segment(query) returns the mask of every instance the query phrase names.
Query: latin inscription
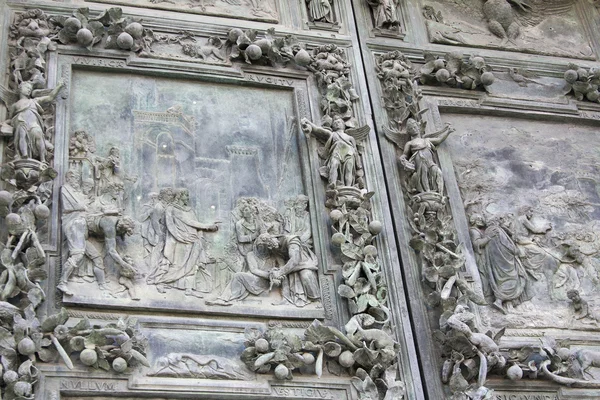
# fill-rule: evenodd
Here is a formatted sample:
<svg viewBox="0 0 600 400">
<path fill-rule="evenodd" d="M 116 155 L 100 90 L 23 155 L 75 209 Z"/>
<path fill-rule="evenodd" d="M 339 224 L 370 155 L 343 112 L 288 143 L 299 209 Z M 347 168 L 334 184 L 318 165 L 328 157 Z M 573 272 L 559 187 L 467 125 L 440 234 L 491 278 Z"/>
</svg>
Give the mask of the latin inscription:
<svg viewBox="0 0 600 400">
<path fill-rule="evenodd" d="M 522 394 L 516 393 L 501 393 L 496 391 L 493 398 L 495 400 L 559 400 L 557 393 L 536 393 L 526 394 L 520 393 Z"/>
<path fill-rule="evenodd" d="M 288 397 L 298 397 L 320 399 L 334 399 L 333 393 L 329 389 L 309 388 L 302 388 L 280 387 L 273 387 L 272 389 L 277 396 Z"/>
<path fill-rule="evenodd" d="M 273 84 L 283 86 L 293 86 L 294 81 L 292 80 L 280 78 L 260 76 L 258 75 L 247 74 L 246 76 L 245 74 L 245 79 L 249 81 L 262 83 Z"/>
<path fill-rule="evenodd" d="M 104 59 L 99 58 L 77 57 L 73 57 L 73 64 L 84 65 L 94 66 L 113 67 L 111 68 L 120 67 L 126 67 L 126 63 L 124 60 Z"/>
<path fill-rule="evenodd" d="M 75 390 L 86 391 L 109 392 L 114 392 L 115 388 L 114 383 L 110 383 L 102 381 L 80 380 L 64 380 L 60 382 L 61 390 Z"/>
</svg>

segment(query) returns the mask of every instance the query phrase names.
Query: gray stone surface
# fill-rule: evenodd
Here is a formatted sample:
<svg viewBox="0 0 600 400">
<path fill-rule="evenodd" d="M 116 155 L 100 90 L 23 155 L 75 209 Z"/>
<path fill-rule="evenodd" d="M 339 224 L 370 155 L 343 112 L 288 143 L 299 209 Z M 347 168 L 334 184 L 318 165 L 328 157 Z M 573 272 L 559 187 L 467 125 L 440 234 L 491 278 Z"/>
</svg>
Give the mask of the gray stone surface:
<svg viewBox="0 0 600 400">
<path fill-rule="evenodd" d="M 227 0 L 145 1 L 0 1 L 1 135 L 0 250 L 0 394 L 4 399 L 163 398 L 241 398 L 418 399 L 592 399 L 600 393 L 598 286 L 600 266 L 597 122 L 600 118 L 599 97 L 600 14 L 594 2 L 562 0 L 385 1 Z"/>
</svg>

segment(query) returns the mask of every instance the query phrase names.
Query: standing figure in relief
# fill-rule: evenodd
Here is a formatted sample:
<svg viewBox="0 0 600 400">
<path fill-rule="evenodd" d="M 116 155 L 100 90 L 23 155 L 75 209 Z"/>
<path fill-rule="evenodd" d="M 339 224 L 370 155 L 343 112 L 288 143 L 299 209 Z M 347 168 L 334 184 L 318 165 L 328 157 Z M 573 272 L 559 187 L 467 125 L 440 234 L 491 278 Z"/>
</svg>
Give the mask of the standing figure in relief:
<svg viewBox="0 0 600 400">
<path fill-rule="evenodd" d="M 504 303 L 510 303 L 510 305 L 515 306 L 529 299 L 526 292 L 527 284 L 527 274 L 518 256 L 518 248 L 505 230 L 497 224 L 486 224 L 483 216 L 479 214 L 473 214 L 470 219 L 471 227 L 470 231 L 472 243 L 475 251 L 483 286 L 484 294 L 494 307 L 506 314 Z"/>
<path fill-rule="evenodd" d="M 165 215 L 165 209 L 174 199 L 174 192 L 172 188 L 162 188 L 159 193 L 150 195 L 151 201 L 149 204 L 145 204 L 142 208 L 141 217 L 142 226 L 141 227 L 141 234 L 147 254 L 147 263 L 154 271 L 147 277 L 147 283 L 154 284 L 155 272 L 160 271 L 161 262 L 163 259 L 163 251 L 165 243 L 166 234 Z"/>
<path fill-rule="evenodd" d="M 104 241 L 104 245 L 107 253 L 114 261 L 116 266 L 121 270 L 121 275 L 130 278 L 134 276 L 136 271 L 133 265 L 124 260 L 117 250 L 116 240 L 117 236 L 131 235 L 135 228 L 135 222 L 129 217 L 95 208 L 89 205 L 89 200 L 81 190 L 78 174 L 68 170 L 66 177 L 66 183 L 61 189 L 63 216 L 63 231 L 67 241 L 69 256 L 63 267 L 61 278 L 57 288 L 69 296 L 74 294 L 67 288 L 67 283 L 74 270 L 79 267 L 85 255 L 93 262 L 93 272 L 98 284 L 101 289 L 105 289 L 105 273 L 102 255 L 87 239 L 89 235 L 93 235 Z"/>
<path fill-rule="evenodd" d="M 375 27 L 382 29 L 393 29 L 399 25 L 399 21 L 397 17 L 397 0 L 367 0 L 368 4 L 370 5 L 373 10 L 375 21 Z"/>
<path fill-rule="evenodd" d="M 43 112 L 42 106 L 50 103 L 55 100 L 64 85 L 62 81 L 46 96 L 37 97 L 33 97 L 33 83 L 26 81 L 19 84 L 19 99 L 12 103 L 10 99 L 3 98 L 8 107 L 10 122 L 12 128 L 17 159 L 35 159 L 43 163 L 46 163 L 47 149 L 51 144 L 47 142 L 44 133 L 42 116 Z"/>
<path fill-rule="evenodd" d="M 288 208 L 284 217 L 284 232 L 287 234 L 299 236 L 302 242 L 312 246 L 312 242 L 311 238 L 312 236 L 310 219 L 310 215 L 308 211 L 308 206 L 309 200 L 307 195 L 299 195 L 294 199 L 290 199 Z"/>
<path fill-rule="evenodd" d="M 189 191 L 185 189 L 180 189 L 175 192 L 173 201 L 166 206 L 164 219 L 166 227 L 163 259 L 158 267 L 152 274 L 153 278 L 152 283 L 157 285 L 158 292 L 164 292 L 164 285 L 166 285 L 185 290 L 185 295 L 191 295 L 193 290 L 197 289 L 196 284 L 196 276 L 198 272 L 205 272 L 204 267 L 209 260 L 204 248 L 202 231 L 215 232 L 219 229 L 216 224 L 206 224 L 200 223 L 189 205 Z"/>
<path fill-rule="evenodd" d="M 236 222 L 235 227 L 238 250 L 242 256 L 246 257 L 249 252 L 252 251 L 254 241 L 258 236 L 260 232 L 260 228 L 257 215 L 258 211 L 250 205 L 246 203 L 241 210 L 242 218 Z"/>
<path fill-rule="evenodd" d="M 312 21 L 322 21 L 330 23 L 333 23 L 331 12 L 332 10 L 332 6 L 330 0 L 305 0 L 308 6 L 309 16 Z"/>
<path fill-rule="evenodd" d="M 321 158 L 325 159 L 325 165 L 321 170 L 321 175 L 328 178 L 328 182 L 331 187 L 336 187 L 338 180 L 338 176 L 343 186 L 354 186 L 356 175 L 356 168 L 361 165 L 355 139 L 344 131 L 345 125 L 344 120 L 337 116 L 333 121 L 331 130 L 316 125 L 304 118 L 302 120 L 302 129 L 307 134 L 312 134 L 316 136 L 318 140 L 325 142 L 324 148 L 322 153 L 320 152 Z"/>
<path fill-rule="evenodd" d="M 542 278 L 544 272 L 554 270 L 549 263 L 555 264 L 554 259 L 542 248 L 538 241 L 537 235 L 542 235 L 552 229 L 551 223 L 547 222 L 539 226 L 534 224 L 532 220 L 533 216 L 533 208 L 526 206 L 520 210 L 519 216 L 514 221 L 513 230 L 514 228 L 514 239 L 521 251 L 522 256 L 520 257 L 524 266 L 528 272 L 538 280 Z"/>
<path fill-rule="evenodd" d="M 405 169 L 413 172 L 410 181 L 410 189 L 416 193 L 435 192 L 442 195 L 444 190 L 444 184 L 441 170 L 434 159 L 434 153 L 435 147 L 441 144 L 454 130 L 449 124 L 439 132 L 430 134 L 425 137 L 421 137 L 421 129 L 417 121 L 411 117 L 407 121 L 407 132 L 412 139 L 406 143 L 403 153 L 399 160 Z"/>
<path fill-rule="evenodd" d="M 264 232 L 255 241 L 254 250 L 247 255 L 249 272 L 237 272 L 228 286 L 216 300 L 205 302 L 209 305 L 229 306 L 232 302 L 245 299 L 250 294 L 257 296 L 268 291 L 274 286 L 282 285 L 282 296 L 289 302 L 299 307 L 303 306 L 320 297 L 317 275 L 317 260 L 315 255 L 306 245 L 301 242 L 299 237 L 294 235 L 287 235 L 278 237 Z"/>
</svg>

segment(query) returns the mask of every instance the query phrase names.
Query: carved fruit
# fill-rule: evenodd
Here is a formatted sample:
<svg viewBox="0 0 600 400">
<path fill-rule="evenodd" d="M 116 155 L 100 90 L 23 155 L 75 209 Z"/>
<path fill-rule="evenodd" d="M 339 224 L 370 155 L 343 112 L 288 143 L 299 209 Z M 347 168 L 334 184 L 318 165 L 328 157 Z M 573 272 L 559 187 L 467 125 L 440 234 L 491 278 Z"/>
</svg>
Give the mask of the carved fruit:
<svg viewBox="0 0 600 400">
<path fill-rule="evenodd" d="M 28 356 L 35 353 L 35 345 L 33 341 L 28 337 L 25 337 L 19 342 L 17 347 L 18 351 L 20 354 Z"/>
<path fill-rule="evenodd" d="M 80 354 L 80 359 L 83 364 L 87 366 L 91 366 L 95 364 L 97 361 L 98 357 L 96 351 L 92 349 L 84 349 Z"/>
<path fill-rule="evenodd" d="M 568 359 L 571 355 L 572 354 L 570 349 L 564 347 L 557 349 L 557 356 L 563 361 L 567 361 Z"/>
<path fill-rule="evenodd" d="M 36 218 L 41 220 L 45 220 L 49 217 L 50 213 L 50 212 L 49 208 L 45 205 L 41 204 L 36 206 L 34 210 L 34 214 Z"/>
<path fill-rule="evenodd" d="M 13 199 L 11 193 L 7 191 L 2 190 L 1 192 L 0 190 L 0 206 L 7 206 L 11 203 Z"/>
<path fill-rule="evenodd" d="M 339 210 L 332 210 L 330 213 L 330 218 L 335 222 L 339 221 L 343 216 L 343 213 Z"/>
<path fill-rule="evenodd" d="M 134 39 L 138 39 L 142 38 L 143 34 L 143 27 L 140 23 L 136 22 L 132 22 L 125 27 L 125 32 L 126 32 L 131 35 Z"/>
<path fill-rule="evenodd" d="M 127 364 L 126 360 L 120 357 L 116 357 L 112 364 L 113 371 L 114 370 L 119 373 L 120 373 L 124 372 L 127 368 Z"/>
<path fill-rule="evenodd" d="M 18 381 L 20 382 L 16 382 L 13 388 L 14 393 L 17 397 L 18 398 L 30 398 L 30 397 L 32 393 L 32 386 L 30 383 L 22 381 Z"/>
<path fill-rule="evenodd" d="M 246 54 L 250 60 L 257 60 L 261 58 L 263 54 L 261 49 L 258 45 L 254 44 L 250 44 L 246 49 L 245 52 Z"/>
<path fill-rule="evenodd" d="M 287 378 L 289 374 L 289 370 L 285 365 L 281 364 L 279 364 L 275 369 L 274 373 L 276 378 L 282 380 Z"/>
<path fill-rule="evenodd" d="M 586 98 L 590 101 L 595 102 L 599 100 L 600 98 L 600 92 L 596 91 L 591 91 L 587 93 L 586 94 Z"/>
<path fill-rule="evenodd" d="M 259 338 L 261 339 L 256 340 L 255 345 L 256 350 L 261 353 L 265 353 L 269 351 L 269 344 L 267 340 L 263 338 Z"/>
<path fill-rule="evenodd" d="M 367 256 L 371 256 L 373 257 L 377 255 L 377 249 L 375 246 L 371 245 L 368 245 L 364 247 L 364 254 Z"/>
<path fill-rule="evenodd" d="M 576 82 L 578 78 L 578 74 L 577 71 L 570 69 L 572 70 L 567 70 L 564 75 L 564 79 L 569 83 L 572 84 Z"/>
<path fill-rule="evenodd" d="M 441 83 L 445 83 L 450 78 L 450 74 L 448 70 L 443 68 L 436 72 L 436 79 Z"/>
<path fill-rule="evenodd" d="M 479 56 L 474 56 L 476 57 L 472 57 L 471 60 L 472 65 L 476 66 L 477 67 L 482 67 L 485 63 L 485 62 L 484 58 Z"/>
<path fill-rule="evenodd" d="M 473 86 L 473 82 L 475 81 L 471 78 L 467 76 L 463 76 L 462 78 L 461 76 L 462 84 L 462 88 L 471 89 Z"/>
<path fill-rule="evenodd" d="M 587 70 L 583 68 L 579 68 L 577 71 L 578 79 L 582 81 L 586 80 L 588 77 L 588 72 Z"/>
<path fill-rule="evenodd" d="M 315 362 L 315 358 L 313 354 L 311 353 L 304 353 L 302 354 L 304 361 L 304 362 L 306 365 L 310 365 L 314 363 Z"/>
<path fill-rule="evenodd" d="M 228 40 L 231 42 L 236 43 L 237 39 L 242 35 L 243 35 L 243 31 L 242 30 L 238 28 L 233 28 L 235 29 L 231 29 L 228 34 Z"/>
<path fill-rule="evenodd" d="M 78 31 L 76 36 L 78 44 L 85 47 L 90 45 L 93 41 L 93 36 L 92 32 L 88 29 L 87 28 L 83 28 Z"/>
<path fill-rule="evenodd" d="M 311 61 L 311 57 L 309 53 L 305 50 L 304 49 L 300 49 L 296 54 L 294 58 L 296 63 L 297 64 L 301 66 L 305 66 L 309 64 Z"/>
<path fill-rule="evenodd" d="M 21 222 L 21 218 L 18 214 L 14 213 L 9 213 L 5 218 L 6 224 L 10 226 L 13 225 L 11 226 L 19 225 Z"/>
<path fill-rule="evenodd" d="M 70 346 L 73 351 L 81 351 L 84 349 L 85 345 L 85 338 L 81 336 L 75 336 L 70 339 Z"/>
<path fill-rule="evenodd" d="M 74 17 L 70 17 L 65 20 L 64 25 L 65 29 L 70 32 L 74 33 L 79 32 L 77 31 L 82 28 L 81 23 L 78 19 Z"/>
<path fill-rule="evenodd" d="M 522 378 L 523 376 L 523 371 L 519 365 L 516 364 L 512 366 L 507 370 L 507 377 L 512 380 L 518 380 Z"/>
<path fill-rule="evenodd" d="M 338 233 L 333 234 L 331 239 L 333 244 L 339 246 L 346 242 L 346 236 L 345 238 L 344 234 L 338 232 Z"/>
<path fill-rule="evenodd" d="M 271 41 L 265 38 L 258 40 L 253 44 L 255 44 L 260 47 L 263 54 L 267 54 L 271 48 L 272 43 L 271 42 Z"/>
<path fill-rule="evenodd" d="M 490 72 L 484 72 L 481 76 L 481 81 L 484 86 L 488 86 L 492 84 L 495 80 L 495 76 Z"/>
<path fill-rule="evenodd" d="M 434 69 L 437 70 L 445 68 L 445 61 L 442 59 L 436 59 L 434 62 Z"/>
<path fill-rule="evenodd" d="M 124 50 L 129 50 L 133 45 L 133 38 L 130 34 L 126 32 L 122 32 L 117 38 L 117 46 L 120 48 Z"/>
<path fill-rule="evenodd" d="M 17 372 L 10 370 L 9 370 L 5 372 L 3 376 L 4 383 L 8 385 L 15 382 L 19 379 Z"/>
<path fill-rule="evenodd" d="M 379 221 L 375 220 L 371 222 L 368 227 L 369 231 L 372 235 L 376 235 L 380 233 L 382 230 L 382 223 Z"/>
<path fill-rule="evenodd" d="M 343 366 L 344 367 L 348 368 L 353 366 L 355 362 L 354 357 L 352 352 L 348 350 L 346 350 L 340 354 L 338 360 L 339 364 Z"/>
</svg>

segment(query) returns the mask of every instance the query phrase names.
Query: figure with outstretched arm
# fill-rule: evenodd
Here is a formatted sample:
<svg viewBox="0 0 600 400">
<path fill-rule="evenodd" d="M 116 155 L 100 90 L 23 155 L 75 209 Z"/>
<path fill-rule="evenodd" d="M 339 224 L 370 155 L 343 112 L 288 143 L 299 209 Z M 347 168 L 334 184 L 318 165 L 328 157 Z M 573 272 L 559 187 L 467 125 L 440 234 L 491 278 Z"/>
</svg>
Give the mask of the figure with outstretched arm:
<svg viewBox="0 0 600 400">
<path fill-rule="evenodd" d="M 343 118 L 337 117 L 333 120 L 331 129 L 317 126 L 305 118 L 301 120 L 302 129 L 307 135 L 312 134 L 320 141 L 324 143 L 324 151 L 321 157 L 325 159 L 325 168 L 320 173 L 327 178 L 330 186 L 337 186 L 338 176 L 343 186 L 354 186 L 356 175 L 356 169 L 359 165 L 357 161 L 359 155 L 354 137 L 345 132 L 345 124 Z"/>
<path fill-rule="evenodd" d="M 441 131 L 422 137 L 420 125 L 415 119 L 409 118 L 407 122 L 407 132 L 411 138 L 405 145 L 403 153 L 399 159 L 400 162 L 405 169 L 412 172 L 411 183 L 411 189 L 417 193 L 434 192 L 443 194 L 444 185 L 441 170 L 434 158 L 434 149 L 443 142 L 454 130 L 450 125 L 446 125 Z"/>
<path fill-rule="evenodd" d="M 26 81 L 19 84 L 19 99 L 9 106 L 9 117 L 12 126 L 17 157 L 26 159 L 31 158 L 37 159 L 41 162 L 46 162 L 46 153 L 48 145 L 46 142 L 44 135 L 42 114 L 43 112 L 42 106 L 50 103 L 55 100 L 61 90 L 64 86 L 64 82 L 60 81 L 56 87 L 48 95 L 37 97 L 33 97 L 33 83 Z"/>
</svg>

